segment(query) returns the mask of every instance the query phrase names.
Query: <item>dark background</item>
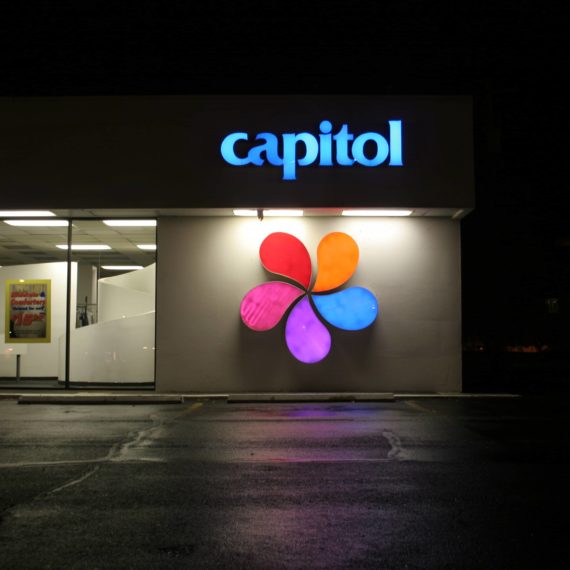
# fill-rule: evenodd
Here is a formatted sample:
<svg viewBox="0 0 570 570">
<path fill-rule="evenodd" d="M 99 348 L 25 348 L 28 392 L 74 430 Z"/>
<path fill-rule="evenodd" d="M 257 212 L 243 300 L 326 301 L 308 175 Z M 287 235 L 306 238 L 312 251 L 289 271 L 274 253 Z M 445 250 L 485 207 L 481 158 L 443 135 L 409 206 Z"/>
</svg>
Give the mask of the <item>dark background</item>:
<svg viewBox="0 0 570 570">
<path fill-rule="evenodd" d="M 474 96 L 476 192 L 476 210 L 462 221 L 463 252 L 465 377 L 468 384 L 510 388 L 523 381 L 537 385 L 553 378 L 560 384 L 567 380 L 570 343 L 570 230 L 567 222 L 568 182 L 566 87 L 569 64 L 565 36 L 569 26 L 566 8 L 521 0 L 490 3 L 339 1 L 122 2 L 110 7 L 104 2 L 83 0 L 79 2 L 35 2 L 2 9 L 0 20 L 0 96 L 52 95 L 258 93 L 405 94 L 470 95 Z M 539 353 L 507 353 L 506 346 L 527 347 Z"/>
</svg>

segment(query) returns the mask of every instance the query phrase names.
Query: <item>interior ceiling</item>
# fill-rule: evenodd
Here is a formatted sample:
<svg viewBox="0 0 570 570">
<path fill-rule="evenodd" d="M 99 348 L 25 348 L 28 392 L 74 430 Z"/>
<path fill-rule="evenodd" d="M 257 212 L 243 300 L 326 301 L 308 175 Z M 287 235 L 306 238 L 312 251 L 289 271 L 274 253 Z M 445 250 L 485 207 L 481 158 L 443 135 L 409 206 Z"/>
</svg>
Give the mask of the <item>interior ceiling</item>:
<svg viewBox="0 0 570 570">
<path fill-rule="evenodd" d="M 156 244 L 156 227 L 109 227 L 99 220 L 74 220 L 72 227 L 72 239 L 74 244 L 105 244 L 110 246 L 112 250 L 100 251 L 72 251 L 72 260 L 89 262 L 95 265 L 109 264 L 114 265 L 140 265 L 147 266 L 155 261 L 155 252 L 138 249 L 137 244 Z M 2 221 L 0 225 L 0 266 L 67 261 L 67 251 L 55 247 L 59 244 L 67 244 L 67 227 L 17 227 L 8 225 Z"/>
</svg>

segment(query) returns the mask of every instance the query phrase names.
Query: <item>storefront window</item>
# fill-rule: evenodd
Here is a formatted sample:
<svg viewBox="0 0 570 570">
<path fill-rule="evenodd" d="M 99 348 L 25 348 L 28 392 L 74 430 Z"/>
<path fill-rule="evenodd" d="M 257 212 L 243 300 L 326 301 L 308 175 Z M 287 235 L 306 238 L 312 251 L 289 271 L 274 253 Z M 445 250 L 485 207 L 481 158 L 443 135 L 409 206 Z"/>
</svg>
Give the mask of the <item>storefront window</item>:
<svg viewBox="0 0 570 570">
<path fill-rule="evenodd" d="M 154 382 L 155 324 L 155 290 L 156 220 L 122 220 L 113 219 L 109 220 L 73 220 L 71 264 L 77 266 L 77 279 L 72 285 L 74 316 L 70 340 L 70 380 L 73 385 L 148 385 Z"/>
<path fill-rule="evenodd" d="M 1 217 L 0 222 L 0 297 L 0 386 L 32 388 L 41 387 L 62 388 L 65 377 L 65 357 L 66 333 L 68 264 L 66 252 L 56 246 L 67 243 L 69 221 L 45 218 Z M 76 268 L 71 268 L 75 275 Z"/>
<path fill-rule="evenodd" d="M 0 324 L 0 387 L 45 388 L 116 386 L 154 386 L 156 220 L 59 219 L 54 216 L 27 218 L 20 216 L 0 218 Z"/>
</svg>

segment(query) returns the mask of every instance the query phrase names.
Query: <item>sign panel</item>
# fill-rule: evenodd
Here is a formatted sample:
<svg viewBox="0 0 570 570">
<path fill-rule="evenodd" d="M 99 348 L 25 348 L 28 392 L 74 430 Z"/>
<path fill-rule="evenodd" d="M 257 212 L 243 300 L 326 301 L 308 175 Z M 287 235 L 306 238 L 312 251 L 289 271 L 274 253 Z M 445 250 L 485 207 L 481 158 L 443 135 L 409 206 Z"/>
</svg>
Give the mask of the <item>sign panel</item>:
<svg viewBox="0 0 570 570">
<path fill-rule="evenodd" d="M 51 339 L 51 280 L 6 280 L 6 310 L 5 343 L 49 343 Z"/>
<path fill-rule="evenodd" d="M 313 95 L 214 95 L 210 96 L 21 98 L 0 100 L 0 190 L 5 208 L 303 208 L 403 208 L 473 208 L 474 202 L 472 103 L 470 97 L 393 97 Z"/>
</svg>

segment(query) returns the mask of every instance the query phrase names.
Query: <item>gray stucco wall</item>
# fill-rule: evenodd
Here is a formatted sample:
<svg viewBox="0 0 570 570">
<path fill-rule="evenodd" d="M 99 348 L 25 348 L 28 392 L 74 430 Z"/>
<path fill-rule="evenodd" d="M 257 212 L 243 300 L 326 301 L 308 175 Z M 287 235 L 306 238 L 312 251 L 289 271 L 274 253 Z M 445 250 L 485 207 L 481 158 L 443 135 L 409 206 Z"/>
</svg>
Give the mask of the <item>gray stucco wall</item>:
<svg viewBox="0 0 570 570">
<path fill-rule="evenodd" d="M 157 391 L 219 392 L 282 391 L 461 391 L 460 227 L 457 221 L 434 218 L 353 218 L 323 217 L 259 220 L 247 218 L 208 217 L 163 218 L 159 220 L 158 232 L 157 317 Z M 321 237 L 332 231 L 345 231 L 356 240 L 361 251 L 358 270 L 344 287 L 359 285 L 374 291 L 381 311 L 378 320 L 366 330 L 351 332 L 330 328 L 332 335 L 332 349 L 327 358 L 320 363 L 309 365 L 297 362 L 288 352 L 284 337 L 284 320 L 269 332 L 251 332 L 241 321 L 239 311 L 241 299 L 255 285 L 278 278 L 264 270 L 260 262 L 258 252 L 261 241 L 272 231 L 286 231 L 303 240 L 313 260 L 313 279 L 316 272 L 316 250 Z"/>
</svg>

